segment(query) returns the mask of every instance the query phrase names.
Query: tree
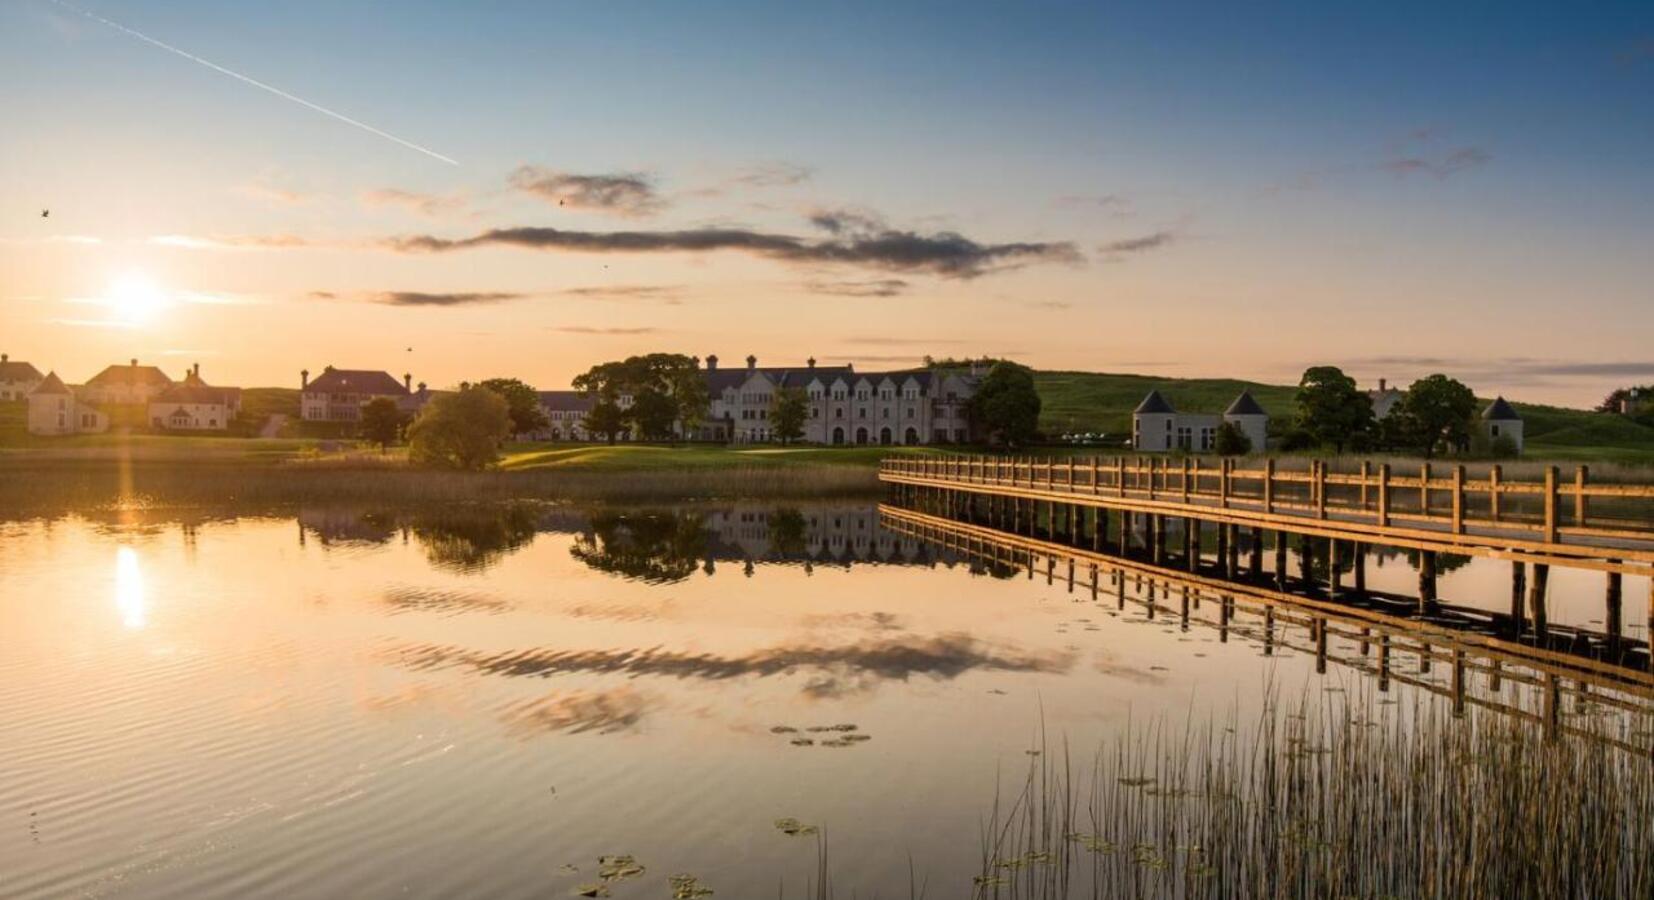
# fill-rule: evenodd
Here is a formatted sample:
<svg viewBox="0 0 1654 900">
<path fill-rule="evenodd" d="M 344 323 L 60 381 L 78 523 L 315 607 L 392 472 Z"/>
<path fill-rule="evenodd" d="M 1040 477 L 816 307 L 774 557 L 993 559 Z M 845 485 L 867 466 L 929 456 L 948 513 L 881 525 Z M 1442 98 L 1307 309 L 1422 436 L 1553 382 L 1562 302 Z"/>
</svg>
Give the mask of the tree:
<svg viewBox="0 0 1654 900">
<path fill-rule="evenodd" d="M 808 396 L 804 389 L 795 387 L 780 389 L 774 394 L 769 415 L 774 432 L 784 446 L 803 437 L 808 413 Z"/>
<path fill-rule="evenodd" d="M 1412 383 L 1391 415 L 1398 416 L 1398 434 L 1404 443 L 1419 450 L 1428 459 L 1440 448 L 1458 450 L 1468 446 L 1477 405 L 1473 392 L 1463 383 L 1442 374 L 1434 374 Z"/>
<path fill-rule="evenodd" d="M 1371 398 L 1357 387 L 1355 381 L 1335 366 L 1317 366 L 1304 371 L 1295 399 L 1298 427 L 1309 433 L 1319 443 L 1332 446 L 1337 454 L 1342 454 L 1346 446 L 1364 437 L 1375 426 Z"/>
<path fill-rule="evenodd" d="M 510 378 L 492 378 L 480 382 L 479 386 L 499 394 L 507 403 L 514 436 L 542 430 L 549 425 L 549 420 L 539 402 L 539 397 L 534 388 L 518 379 Z"/>
<path fill-rule="evenodd" d="M 584 428 L 588 434 L 604 436 L 608 444 L 614 444 L 618 436 L 626 427 L 626 415 L 614 401 L 599 398 L 593 407 L 584 417 Z"/>
<path fill-rule="evenodd" d="M 1032 441 L 1036 437 L 1041 406 L 1041 400 L 1034 383 L 1031 370 L 1015 363 L 1000 361 L 992 367 L 969 402 L 969 413 L 973 421 L 993 440 L 1014 446 Z"/>
<path fill-rule="evenodd" d="M 506 400 L 495 392 L 478 387 L 464 387 L 459 392 L 435 396 L 407 429 L 411 458 L 417 463 L 436 467 L 467 470 L 479 470 L 497 461 L 500 444 L 511 434 L 512 425 Z"/>
<path fill-rule="evenodd" d="M 1240 427 L 1232 422 L 1223 422 L 1216 431 L 1214 442 L 1214 449 L 1220 456 L 1240 456 L 1251 452 L 1253 448 L 1250 439 Z"/>
<path fill-rule="evenodd" d="M 674 424 L 688 433 L 693 432 L 706 415 L 710 402 L 705 379 L 695 359 L 681 354 L 654 353 L 598 364 L 574 379 L 573 386 L 587 396 L 608 401 L 622 408 L 622 416 L 637 434 L 654 439 L 670 437 Z M 622 398 L 630 398 L 630 404 L 622 404 Z"/>
<path fill-rule="evenodd" d="M 382 452 L 401 438 L 402 431 L 407 422 L 407 418 L 392 398 L 380 396 L 362 406 L 360 424 L 361 434 L 367 440 L 380 446 Z"/>
</svg>

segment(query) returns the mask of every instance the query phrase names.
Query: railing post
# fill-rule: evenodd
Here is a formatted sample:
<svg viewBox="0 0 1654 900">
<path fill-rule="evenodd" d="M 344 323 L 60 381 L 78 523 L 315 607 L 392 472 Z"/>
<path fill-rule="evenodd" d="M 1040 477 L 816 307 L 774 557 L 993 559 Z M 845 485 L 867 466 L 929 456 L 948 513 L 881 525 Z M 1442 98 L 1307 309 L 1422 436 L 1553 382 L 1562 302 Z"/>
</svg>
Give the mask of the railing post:
<svg viewBox="0 0 1654 900">
<path fill-rule="evenodd" d="M 1316 461 L 1315 474 L 1316 511 L 1318 519 L 1327 519 L 1327 504 L 1326 489 L 1327 463 L 1323 461 Z"/>
<path fill-rule="evenodd" d="M 1381 462 L 1378 475 L 1377 524 L 1381 527 L 1387 527 L 1390 523 L 1389 505 L 1390 495 L 1390 464 Z"/>
<path fill-rule="evenodd" d="M 1116 458 L 1117 469 L 1116 476 L 1118 497 L 1126 497 L 1125 477 L 1126 467 L 1125 458 L 1121 456 Z"/>
<path fill-rule="evenodd" d="M 1364 511 L 1366 510 L 1369 500 L 1368 482 L 1370 474 L 1370 461 L 1363 460 L 1361 464 L 1360 473 L 1361 482 L 1359 492 L 1360 507 Z"/>
<path fill-rule="evenodd" d="M 1263 498 L 1264 513 L 1273 514 L 1274 493 L 1275 459 L 1269 458 L 1264 461 Z"/>
<path fill-rule="evenodd" d="M 1420 514 L 1428 518 L 1430 512 L 1430 494 L 1431 464 L 1423 463 L 1420 469 Z"/>
<path fill-rule="evenodd" d="M 1581 465 L 1576 468 L 1575 487 L 1574 518 L 1573 525 L 1582 529 L 1587 523 L 1587 501 L 1586 488 L 1589 471 L 1588 466 Z"/>
<path fill-rule="evenodd" d="M 1465 467 L 1461 464 L 1454 467 L 1453 474 L 1452 530 L 1454 534 L 1464 534 L 1464 529 Z"/>
<path fill-rule="evenodd" d="M 1156 497 L 1156 480 L 1155 475 L 1157 466 L 1155 458 L 1151 457 L 1147 460 L 1148 468 L 1148 499 L 1152 502 Z"/>
<path fill-rule="evenodd" d="M 1072 493 L 1075 485 L 1075 466 L 1074 457 L 1069 456 L 1067 466 L 1067 488 L 1068 492 Z"/>
<path fill-rule="evenodd" d="M 1219 507 L 1227 509 L 1229 505 L 1229 484 L 1230 460 L 1226 458 L 1220 460 L 1219 481 Z"/>
<path fill-rule="evenodd" d="M 1100 467 L 1099 458 L 1093 454 L 1091 460 L 1090 469 L 1091 493 L 1095 495 L 1100 493 Z"/>
<path fill-rule="evenodd" d="M 1559 471 L 1557 466 L 1546 466 L 1544 513 L 1544 530 L 1545 540 L 1550 543 L 1556 543 L 1558 539 L 1558 489 Z"/>
<path fill-rule="evenodd" d="M 1182 467 L 1180 483 L 1182 501 L 1186 506 L 1190 501 L 1191 492 L 1190 479 L 1190 473 L 1191 465 L 1189 457 L 1184 457 L 1182 463 Z"/>
<path fill-rule="evenodd" d="M 1489 512 L 1491 521 L 1496 522 L 1500 521 L 1500 487 L 1502 476 L 1502 467 L 1498 464 L 1494 464 L 1491 468 L 1489 474 Z"/>
</svg>

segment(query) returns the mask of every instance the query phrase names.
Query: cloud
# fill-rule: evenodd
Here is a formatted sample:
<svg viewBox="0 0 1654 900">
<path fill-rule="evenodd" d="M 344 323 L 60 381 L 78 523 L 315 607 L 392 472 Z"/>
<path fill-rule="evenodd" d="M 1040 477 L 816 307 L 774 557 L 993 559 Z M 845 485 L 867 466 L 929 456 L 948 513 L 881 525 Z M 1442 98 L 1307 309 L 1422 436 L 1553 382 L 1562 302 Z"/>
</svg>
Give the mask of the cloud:
<svg viewBox="0 0 1654 900">
<path fill-rule="evenodd" d="M 1611 362 L 1547 359 L 1524 357 L 1490 358 L 1468 358 L 1424 355 L 1384 355 L 1359 358 L 1350 361 L 1350 365 L 1370 368 L 1384 366 L 1411 370 L 1426 374 L 1423 370 L 1446 371 L 1504 380 L 1518 380 L 1553 377 L 1568 378 L 1640 378 L 1654 376 L 1654 361 L 1619 361 Z"/>
<path fill-rule="evenodd" d="M 573 334 L 615 336 L 652 334 L 661 330 L 653 327 L 605 327 L 583 326 L 551 326 L 550 330 Z"/>
<path fill-rule="evenodd" d="M 739 172 L 729 179 L 729 183 L 752 188 L 768 188 L 793 186 L 812 178 L 815 171 L 809 166 L 777 161 L 770 161 L 753 165 Z"/>
<path fill-rule="evenodd" d="M 550 252 L 633 253 L 702 253 L 734 251 L 789 263 L 806 264 L 854 265 L 893 271 L 926 272 L 946 278 L 971 279 L 993 271 L 1039 262 L 1078 262 L 1082 257 L 1070 242 L 1022 242 L 982 244 L 950 231 L 928 235 L 892 230 L 844 235 L 822 240 L 736 228 L 708 228 L 668 231 L 590 232 L 541 227 L 494 228 L 468 238 L 450 239 L 421 235 L 387 239 L 382 245 L 395 251 L 436 253 L 490 246 L 511 246 Z"/>
<path fill-rule="evenodd" d="M 658 195 L 650 178 L 642 173 L 627 173 L 584 175 L 552 171 L 537 166 L 523 165 L 510 175 L 509 182 L 517 190 L 533 195 L 551 204 L 582 210 L 594 210 L 635 217 L 654 215 L 665 206 L 665 201 Z"/>
<path fill-rule="evenodd" d="M 511 704 L 505 708 L 501 718 L 515 735 L 528 736 L 548 732 L 565 732 L 573 734 L 592 732 L 606 734 L 633 730 L 653 703 L 629 684 L 617 688 L 599 692 L 580 691 Z"/>
<path fill-rule="evenodd" d="M 289 249 L 313 246 L 313 241 L 293 234 L 222 236 L 201 237 L 188 235 L 170 234 L 153 236 L 147 241 L 155 245 L 188 249 Z"/>
<path fill-rule="evenodd" d="M 1432 158 L 1417 155 L 1396 157 L 1379 163 L 1377 168 L 1395 175 L 1404 177 L 1415 174 L 1427 174 L 1442 179 L 1463 171 L 1484 166 L 1492 160 L 1492 155 L 1478 147 L 1462 147 L 1442 157 Z"/>
<path fill-rule="evenodd" d="M 804 288 L 811 293 L 830 295 L 856 297 L 890 297 L 905 293 L 910 286 L 909 282 L 899 279 L 875 279 L 873 280 L 821 281 L 812 281 L 804 283 Z"/>
<path fill-rule="evenodd" d="M 617 300 L 658 301 L 667 305 L 676 305 L 680 302 L 678 298 L 684 291 L 683 285 L 602 285 L 566 288 L 559 292 L 563 295 L 583 298 Z"/>
<path fill-rule="evenodd" d="M 307 297 L 316 300 L 341 300 L 352 299 L 384 305 L 404 307 L 447 307 L 490 304 L 521 299 L 534 295 L 509 292 L 457 292 L 453 293 L 400 291 L 362 292 L 351 294 L 341 294 L 325 291 L 311 291 Z"/>
<path fill-rule="evenodd" d="M 1174 231 L 1162 230 L 1153 233 L 1137 237 L 1121 239 L 1103 244 L 1099 248 L 1103 253 L 1111 258 L 1118 259 L 1127 255 L 1145 252 L 1163 247 L 1173 242 L 1178 237 Z"/>
<path fill-rule="evenodd" d="M 947 340 L 927 338 L 905 338 L 882 336 L 853 335 L 845 338 L 843 341 L 860 345 L 877 346 L 903 346 L 958 345 L 972 342 L 962 340 Z"/>
<path fill-rule="evenodd" d="M 1135 207 L 1130 198 L 1120 194 L 1088 195 L 1071 194 L 1056 198 L 1054 202 L 1059 207 L 1079 209 L 1096 209 L 1108 212 L 1116 217 L 1125 218 L 1135 214 Z"/>
<path fill-rule="evenodd" d="M 463 197 L 455 195 L 439 195 L 408 191 L 394 188 L 383 188 L 361 192 L 359 196 L 360 203 L 374 208 L 391 206 L 404 208 L 423 216 L 434 217 L 461 209 L 467 203 Z"/>
<path fill-rule="evenodd" d="M 888 227 L 882 217 L 874 212 L 839 209 L 816 210 L 807 217 L 812 225 L 833 235 L 852 234 L 875 234 L 887 231 Z"/>
</svg>

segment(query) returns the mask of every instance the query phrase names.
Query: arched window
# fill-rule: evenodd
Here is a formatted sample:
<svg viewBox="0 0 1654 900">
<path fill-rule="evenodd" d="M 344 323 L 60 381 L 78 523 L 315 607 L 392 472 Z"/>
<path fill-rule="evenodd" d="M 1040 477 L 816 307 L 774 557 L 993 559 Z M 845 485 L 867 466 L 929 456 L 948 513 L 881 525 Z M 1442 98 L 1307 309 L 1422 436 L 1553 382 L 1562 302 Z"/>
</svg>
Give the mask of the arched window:
<svg viewBox="0 0 1654 900">
<path fill-rule="evenodd" d="M 879 440 L 881 445 L 890 445 L 893 439 L 891 430 L 888 426 L 880 429 L 880 435 Z"/>
<path fill-rule="evenodd" d="M 834 427 L 832 434 L 832 443 L 835 445 L 842 445 L 845 441 L 845 433 L 843 427 Z"/>
<path fill-rule="evenodd" d="M 855 434 L 856 438 L 856 443 L 859 445 L 864 445 L 868 443 L 868 430 L 864 427 L 858 427 Z"/>
<path fill-rule="evenodd" d="M 912 445 L 919 443 L 919 436 L 916 428 L 908 427 L 905 432 L 904 443 Z"/>
</svg>

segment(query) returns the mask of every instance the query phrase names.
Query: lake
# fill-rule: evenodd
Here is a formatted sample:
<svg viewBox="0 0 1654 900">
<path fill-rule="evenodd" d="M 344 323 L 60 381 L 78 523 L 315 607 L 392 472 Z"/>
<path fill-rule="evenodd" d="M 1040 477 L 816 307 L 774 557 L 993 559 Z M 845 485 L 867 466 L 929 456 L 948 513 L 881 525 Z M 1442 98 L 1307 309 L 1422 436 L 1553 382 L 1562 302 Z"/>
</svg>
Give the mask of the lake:
<svg viewBox="0 0 1654 900">
<path fill-rule="evenodd" d="M 994 562 L 919 535 L 873 503 L 773 503 L 596 509 L 542 503 L 415 510 L 315 506 L 260 515 L 136 510 L 0 522 L 0 896 L 566 897 L 592 885 L 620 896 L 673 896 L 669 876 L 689 875 L 721 897 L 805 896 L 825 858 L 838 896 L 905 896 L 913 872 L 938 896 L 971 896 L 983 861 L 983 820 L 1021 786 L 1033 760 L 1086 759 L 1131 724 L 1253 720 L 1271 697 L 1288 704 L 1383 703 L 1386 728 L 1407 729 L 1410 717 L 1451 707 L 1449 666 L 1425 672 L 1399 648 L 1383 695 L 1376 693 L 1372 650 L 1335 634 L 1329 666 L 1299 629 L 1264 632 L 1254 619 L 1223 630 L 1178 616 L 1137 602 L 1154 587 L 1128 581 L 1129 604 L 1105 578 L 1099 593 L 1024 560 Z M 1441 576 L 1442 599 L 1497 610 L 1508 596 L 1508 565 L 1475 560 Z M 1552 623 L 1601 627 L 1601 576 L 1558 571 L 1552 578 Z M 1498 691 L 1477 688 L 1470 716 L 1539 709 L 1539 693 L 1511 678 Z M 1647 738 L 1645 717 L 1578 706 L 1566 708 L 1629 744 Z M 1368 584 L 1404 593 L 1417 581 L 1405 556 L 1374 558 Z M 1630 615 L 1626 637 L 1647 638 L 1639 616 Z M 1631 579 L 1625 595 L 1647 597 L 1647 579 Z"/>
</svg>

